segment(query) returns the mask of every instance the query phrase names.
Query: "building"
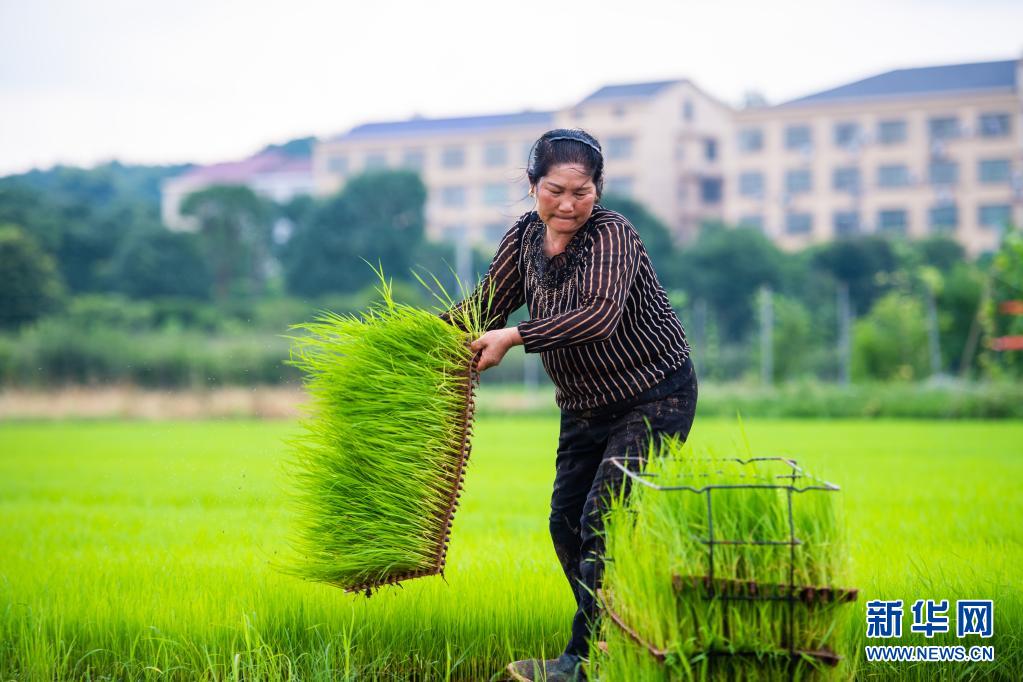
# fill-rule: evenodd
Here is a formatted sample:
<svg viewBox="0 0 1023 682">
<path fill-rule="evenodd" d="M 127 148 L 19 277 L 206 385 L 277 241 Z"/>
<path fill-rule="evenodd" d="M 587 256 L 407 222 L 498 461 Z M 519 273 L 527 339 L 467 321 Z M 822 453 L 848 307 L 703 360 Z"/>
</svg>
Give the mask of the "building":
<svg viewBox="0 0 1023 682">
<path fill-rule="evenodd" d="M 277 151 L 266 151 L 243 160 L 197 167 L 181 175 L 166 180 L 162 185 L 161 216 L 163 223 L 171 229 L 185 230 L 194 229 L 193 220 L 180 214 L 180 206 L 187 195 L 214 185 L 232 184 L 248 186 L 255 192 L 276 202 L 285 202 L 298 195 L 314 193 L 314 182 L 311 159 L 307 156 L 296 156 Z M 287 226 L 279 226 L 275 229 L 287 230 Z"/>
<path fill-rule="evenodd" d="M 493 115 L 367 123 L 313 145 L 312 163 L 268 151 L 241 162 L 206 166 L 165 183 L 162 215 L 169 226 L 187 227 L 177 210 L 185 194 L 215 183 L 242 183 L 280 202 L 304 191 L 324 195 L 339 191 L 350 176 L 372 169 L 405 168 L 419 172 L 427 188 L 426 227 L 430 237 L 494 245 L 516 217 L 531 206 L 525 169 L 530 146 L 541 133 L 554 127 L 583 127 L 603 143 L 606 162 L 605 194 L 625 195 L 643 203 L 683 241 L 693 238 L 700 224 L 711 219 L 758 227 L 782 247 L 794 249 L 840 236 L 875 233 L 910 236 L 952 235 L 973 254 L 996 249 L 1005 224 L 1023 225 L 1023 59 L 894 70 L 777 105 L 734 110 L 685 79 L 604 86 L 578 102 L 555 111 L 530 111 Z"/>
<path fill-rule="evenodd" d="M 797 248 L 839 236 L 869 233 L 896 234 L 917 237 L 942 234 L 954 236 L 972 254 L 996 249 L 1005 224 L 1023 225 L 1023 60 L 964 64 L 895 70 L 777 105 L 735 112 L 733 135 L 728 139 L 725 217 L 729 223 L 757 226 L 785 248 Z"/>
<path fill-rule="evenodd" d="M 445 238 L 496 243 L 511 224 L 510 220 L 524 212 L 531 204 L 524 169 L 531 145 L 540 134 L 554 125 L 554 115 L 549 112 L 526 111 L 518 113 L 441 119 L 414 118 L 406 121 L 374 123 L 357 126 L 347 133 L 321 142 L 313 150 L 313 168 L 316 190 L 320 195 L 340 191 L 348 177 L 370 170 L 404 168 L 419 172 L 428 191 L 426 218 L 428 235 L 434 238 Z"/>
<path fill-rule="evenodd" d="M 518 216 L 531 207 L 525 170 L 531 144 L 545 131 L 557 127 L 584 127 L 602 141 L 606 160 L 605 193 L 634 197 L 684 236 L 692 233 L 702 219 L 722 217 L 723 168 L 720 146 L 730 129 L 731 110 L 685 80 L 605 86 L 572 106 L 555 112 L 532 112 L 443 119 L 414 118 L 406 121 L 366 124 L 316 145 L 314 152 L 314 174 L 318 193 L 337 192 L 351 175 L 377 168 L 407 168 L 419 171 L 428 190 L 427 231 L 432 238 L 467 238 L 471 241 L 495 244 Z"/>
</svg>

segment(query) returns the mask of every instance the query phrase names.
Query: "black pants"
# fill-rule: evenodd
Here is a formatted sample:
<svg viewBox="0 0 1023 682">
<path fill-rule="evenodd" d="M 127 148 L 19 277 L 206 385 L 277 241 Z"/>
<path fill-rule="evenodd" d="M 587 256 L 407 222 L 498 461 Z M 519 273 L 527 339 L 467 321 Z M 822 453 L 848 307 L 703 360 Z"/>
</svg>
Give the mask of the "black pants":
<svg viewBox="0 0 1023 682">
<path fill-rule="evenodd" d="M 554 488 L 551 502 L 550 531 L 556 553 L 575 596 L 577 607 L 572 626 L 572 635 L 564 653 L 588 657 L 589 638 L 598 616 L 594 593 L 601 583 L 604 551 L 603 518 L 611 494 L 629 493 L 628 477 L 607 459 L 617 456 L 645 457 L 651 434 L 657 443 L 662 435 L 676 435 L 685 441 L 692 426 L 697 398 L 696 372 L 690 372 L 691 379 L 665 397 L 614 411 L 562 413 Z M 639 461 L 630 461 L 630 468 L 639 468 Z"/>
</svg>

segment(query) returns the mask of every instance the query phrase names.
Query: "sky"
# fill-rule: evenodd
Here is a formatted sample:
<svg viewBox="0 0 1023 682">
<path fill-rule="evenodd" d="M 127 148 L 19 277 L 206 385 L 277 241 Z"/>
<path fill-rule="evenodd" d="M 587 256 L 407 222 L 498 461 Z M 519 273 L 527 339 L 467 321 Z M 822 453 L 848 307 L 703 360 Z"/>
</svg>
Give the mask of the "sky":
<svg viewBox="0 0 1023 682">
<path fill-rule="evenodd" d="M 429 2 L 317 0 L 0 0 L 0 176 L 61 163 L 88 167 L 114 159 L 130 164 L 209 163 L 246 157 L 267 144 L 305 136 L 330 137 L 368 121 L 556 109 L 571 105 L 604 84 L 687 78 L 717 98 L 738 106 L 746 91 L 758 91 L 775 103 L 896 68 L 1020 58 L 1023 53 L 1023 3 L 1018 0 L 707 0 L 607 2 L 436 0 Z"/>
</svg>

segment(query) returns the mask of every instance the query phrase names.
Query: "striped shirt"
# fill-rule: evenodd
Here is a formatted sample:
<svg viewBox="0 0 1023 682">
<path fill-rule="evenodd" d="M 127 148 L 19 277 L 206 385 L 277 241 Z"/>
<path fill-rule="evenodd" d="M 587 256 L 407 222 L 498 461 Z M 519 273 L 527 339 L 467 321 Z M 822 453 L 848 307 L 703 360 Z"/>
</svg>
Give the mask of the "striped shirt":
<svg viewBox="0 0 1023 682">
<path fill-rule="evenodd" d="M 594 409 L 626 401 L 653 387 L 686 364 L 690 350 L 682 326 L 656 276 L 648 254 L 636 230 L 624 216 L 596 205 L 589 220 L 575 233 L 564 252 L 548 259 L 543 250 L 546 227 L 535 211 L 524 214 L 504 236 L 485 277 L 471 296 L 478 297 L 493 291 L 487 330 L 504 327 L 510 314 L 525 304 L 531 319 L 517 325 L 527 353 L 538 353 L 556 388 L 556 400 L 560 408 L 572 411 Z"/>
</svg>

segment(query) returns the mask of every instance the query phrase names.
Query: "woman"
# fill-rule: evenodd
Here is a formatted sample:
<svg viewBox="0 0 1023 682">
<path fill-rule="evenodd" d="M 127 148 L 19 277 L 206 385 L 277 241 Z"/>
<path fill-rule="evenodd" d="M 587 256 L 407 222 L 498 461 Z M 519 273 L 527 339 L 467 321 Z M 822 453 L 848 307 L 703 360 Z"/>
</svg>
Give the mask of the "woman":
<svg viewBox="0 0 1023 682">
<path fill-rule="evenodd" d="M 537 208 L 521 217 L 503 239 L 485 277 L 472 296 L 492 295 L 489 330 L 470 345 L 480 354 L 479 371 L 498 365 L 510 347 L 522 344 L 526 353 L 538 353 L 556 388 L 556 399 L 562 413 L 550 522 L 553 545 L 578 603 L 570 641 L 558 659 L 517 661 L 508 666 L 509 673 L 518 680 L 569 680 L 581 676 L 577 665 L 588 655 L 589 637 L 598 614 L 593 595 L 603 572 L 602 516 L 609 495 L 627 486 L 623 473 L 607 461 L 612 457 L 645 454 L 649 439 L 671 434 L 686 439 L 692 424 L 697 396 L 697 384 L 684 331 L 655 275 L 649 257 L 635 229 L 625 217 L 598 205 L 604 177 L 604 160 L 598 140 L 582 130 L 557 129 L 543 134 L 532 147 L 527 174 Z M 510 314 L 525 303 L 531 319 L 513 327 L 504 327 Z"/>
</svg>

